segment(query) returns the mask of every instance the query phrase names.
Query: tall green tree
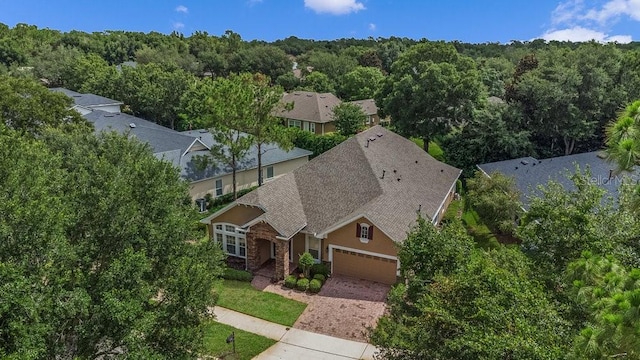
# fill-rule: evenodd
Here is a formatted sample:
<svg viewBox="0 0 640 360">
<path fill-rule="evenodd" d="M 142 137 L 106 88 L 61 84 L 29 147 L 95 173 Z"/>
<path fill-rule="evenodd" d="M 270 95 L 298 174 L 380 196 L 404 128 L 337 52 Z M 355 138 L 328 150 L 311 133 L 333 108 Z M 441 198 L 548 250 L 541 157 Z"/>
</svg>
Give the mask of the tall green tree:
<svg viewBox="0 0 640 360">
<path fill-rule="evenodd" d="M 48 126 L 58 127 L 67 124 L 87 124 L 75 110 L 70 109 L 73 103 L 72 99 L 63 94 L 49 91 L 48 89 L 31 79 L 10 77 L 5 75 L 0 75 L 0 123 L 10 128 L 25 134 L 39 134 Z"/>
<path fill-rule="evenodd" d="M 147 146 L 117 134 L 104 134 L 97 137 L 86 131 L 66 132 L 54 129 L 46 129 L 37 140 L 22 137 L 0 124 L 1 184 L 3 200 L 0 205 L 0 298 L 8 300 L 0 307 L 1 343 L 0 355 L 13 359 L 70 358 L 84 359 L 120 356 L 157 359 L 196 358 L 202 353 L 202 330 L 214 300 L 211 289 L 222 268 L 222 253 L 211 242 L 196 242 L 192 221 L 193 216 L 186 185 L 172 166 L 155 158 Z"/>
<path fill-rule="evenodd" d="M 426 147 L 434 137 L 447 134 L 453 126 L 469 119 L 481 96 L 483 89 L 479 73 L 472 59 L 459 54 L 453 46 L 442 42 L 416 44 L 402 54 L 395 63 L 381 90 L 376 97 L 376 103 L 380 105 L 386 115 L 390 115 L 395 126 L 402 135 L 422 138 Z"/>
<path fill-rule="evenodd" d="M 401 274 L 405 281 L 393 287 L 389 296 L 389 314 L 382 317 L 371 335 L 371 342 L 381 349 L 381 356 L 387 359 L 554 359 L 562 357 L 567 347 L 564 337 L 567 333 L 567 325 L 559 315 L 553 304 L 547 300 L 544 289 L 532 279 L 532 270 L 529 262 L 518 249 L 503 248 L 489 252 L 473 248 L 473 242 L 458 223 L 454 222 L 439 231 L 421 219 L 400 248 Z"/>
<path fill-rule="evenodd" d="M 494 231 L 501 233 L 510 235 L 514 233 L 516 229 L 516 221 L 523 212 L 520 200 L 520 194 L 515 185 L 515 180 L 502 174 L 497 172 L 493 173 L 488 176 L 479 171 L 477 171 L 474 177 L 467 180 L 468 195 L 467 198 L 472 208 L 477 211 L 482 220 Z"/>
<path fill-rule="evenodd" d="M 383 73 L 378 68 L 372 67 L 365 67 L 359 66 L 347 73 L 340 79 L 338 89 L 338 97 L 345 101 L 350 101 L 367 99 L 371 99 L 381 87 L 384 77 Z"/>
<path fill-rule="evenodd" d="M 361 107 L 355 104 L 344 102 L 334 107 L 333 112 L 333 119 L 336 129 L 341 135 L 350 136 L 355 134 L 363 128 L 367 117 Z"/>
</svg>

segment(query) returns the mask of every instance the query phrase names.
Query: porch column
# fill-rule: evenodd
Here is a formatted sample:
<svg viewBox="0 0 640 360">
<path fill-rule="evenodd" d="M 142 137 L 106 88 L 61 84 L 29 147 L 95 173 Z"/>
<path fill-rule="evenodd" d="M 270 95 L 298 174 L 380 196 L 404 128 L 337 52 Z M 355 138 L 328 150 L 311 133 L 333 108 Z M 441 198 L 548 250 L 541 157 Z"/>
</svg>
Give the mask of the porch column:
<svg viewBox="0 0 640 360">
<path fill-rule="evenodd" d="M 276 246 L 275 263 L 275 272 L 276 280 L 282 280 L 289 275 L 289 242 L 285 240 L 279 240 L 275 239 Z"/>
<path fill-rule="evenodd" d="M 247 270 L 252 271 L 256 271 L 259 267 L 258 240 L 255 232 L 248 232 L 246 235 L 246 242 L 247 250 L 246 248 L 247 264 Z"/>
</svg>

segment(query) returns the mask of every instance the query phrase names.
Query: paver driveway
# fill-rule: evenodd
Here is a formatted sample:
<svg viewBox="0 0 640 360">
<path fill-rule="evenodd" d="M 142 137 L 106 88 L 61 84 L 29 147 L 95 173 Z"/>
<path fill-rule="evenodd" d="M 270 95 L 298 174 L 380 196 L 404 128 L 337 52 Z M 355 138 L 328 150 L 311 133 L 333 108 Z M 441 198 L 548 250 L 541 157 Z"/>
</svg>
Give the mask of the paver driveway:
<svg viewBox="0 0 640 360">
<path fill-rule="evenodd" d="M 319 294 L 311 295 L 283 287 L 281 283 L 271 284 L 268 278 L 256 276 L 253 282 L 254 286 L 265 291 L 276 293 L 308 304 L 306 309 L 294 324 L 294 328 L 296 328 L 346 339 L 367 342 L 367 328 L 376 326 L 378 319 L 385 313 L 385 302 L 390 286 L 374 282 L 341 276 L 334 276 L 327 280 Z"/>
</svg>

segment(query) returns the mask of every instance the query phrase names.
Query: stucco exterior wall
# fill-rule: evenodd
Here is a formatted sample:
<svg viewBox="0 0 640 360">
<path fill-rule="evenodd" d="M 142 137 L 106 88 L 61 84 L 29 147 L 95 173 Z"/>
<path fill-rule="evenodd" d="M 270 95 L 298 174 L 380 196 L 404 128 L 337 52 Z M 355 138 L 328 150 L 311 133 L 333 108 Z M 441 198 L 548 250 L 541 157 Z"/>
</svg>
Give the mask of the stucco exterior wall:
<svg viewBox="0 0 640 360">
<path fill-rule="evenodd" d="M 329 245 L 335 245 L 376 253 L 392 256 L 397 256 L 397 248 L 395 242 L 368 220 L 364 218 L 360 218 L 328 234 L 326 239 L 323 239 L 322 248 L 322 257 L 324 261 L 329 261 L 327 249 Z M 366 243 L 361 242 L 360 238 L 356 237 L 356 223 L 366 223 L 375 227 L 374 232 L 373 239 Z"/>
<path fill-rule="evenodd" d="M 228 223 L 233 224 L 239 226 L 243 225 L 264 213 L 262 210 L 258 208 L 241 205 L 237 205 L 215 218 L 211 219 L 211 224 L 216 223 Z"/>
<path fill-rule="evenodd" d="M 223 194 L 233 193 L 233 177 L 231 173 L 223 176 L 190 183 L 189 188 L 189 192 L 192 199 L 202 198 L 208 193 L 215 195 L 215 181 L 222 178 Z M 263 170 L 266 178 L 266 166 L 274 166 L 274 178 L 270 179 L 264 178 L 265 182 L 269 181 L 292 171 L 308 162 L 308 156 L 290 160 L 276 164 L 263 166 Z M 238 171 L 236 175 L 237 191 L 258 185 L 258 176 L 257 168 L 242 171 Z"/>
<path fill-rule="evenodd" d="M 291 239 L 292 243 L 292 250 L 291 259 L 292 263 L 296 264 L 296 266 L 299 262 L 299 255 L 303 254 L 305 251 L 305 234 L 301 233 L 298 233 Z"/>
</svg>

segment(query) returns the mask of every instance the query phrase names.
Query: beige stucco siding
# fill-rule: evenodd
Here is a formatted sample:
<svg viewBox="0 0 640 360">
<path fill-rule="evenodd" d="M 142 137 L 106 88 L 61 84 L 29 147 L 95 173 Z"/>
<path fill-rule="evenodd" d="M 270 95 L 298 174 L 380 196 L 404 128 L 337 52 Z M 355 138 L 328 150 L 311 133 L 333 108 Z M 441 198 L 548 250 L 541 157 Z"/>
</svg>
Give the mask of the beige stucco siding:
<svg viewBox="0 0 640 360">
<path fill-rule="evenodd" d="M 189 192 L 192 199 L 202 198 L 208 193 L 215 195 L 215 181 L 222 178 L 223 194 L 233 193 L 233 178 L 232 173 L 224 176 L 190 183 L 189 188 Z M 266 166 L 274 166 L 274 178 L 283 175 L 292 171 L 308 162 L 307 156 L 275 164 L 263 166 L 263 170 L 266 178 Z M 238 171 L 236 175 L 237 191 L 258 185 L 257 167 L 246 171 Z M 265 181 L 272 180 L 265 178 Z"/>
<path fill-rule="evenodd" d="M 210 223 L 228 223 L 240 226 L 245 224 L 259 216 L 263 214 L 262 210 L 258 208 L 241 205 L 237 205 L 232 208 L 217 217 L 212 219 Z"/>
<path fill-rule="evenodd" d="M 294 264 L 298 264 L 299 260 L 299 255 L 303 254 L 305 251 L 305 234 L 301 233 L 297 233 L 291 240 L 292 242 L 291 252 L 292 250 L 291 259 Z"/>
<path fill-rule="evenodd" d="M 375 253 L 393 256 L 397 256 L 397 251 L 396 244 L 370 221 L 364 218 L 361 218 L 344 226 L 328 234 L 327 238 L 323 240 L 322 248 L 323 252 L 322 254 L 323 260 L 328 261 L 329 257 L 326 251 L 329 245 L 333 245 Z M 367 243 L 363 243 L 356 235 L 356 223 L 366 223 L 374 226 L 374 238 Z"/>
</svg>

